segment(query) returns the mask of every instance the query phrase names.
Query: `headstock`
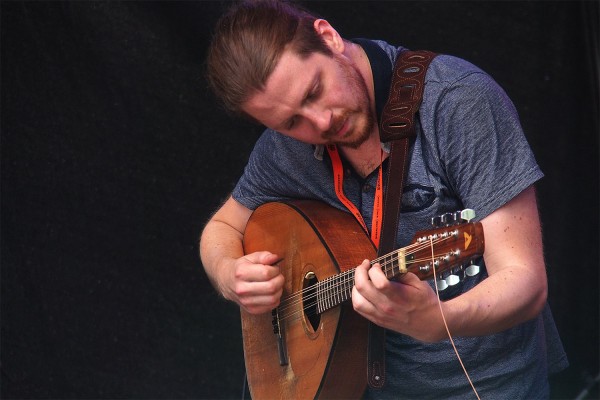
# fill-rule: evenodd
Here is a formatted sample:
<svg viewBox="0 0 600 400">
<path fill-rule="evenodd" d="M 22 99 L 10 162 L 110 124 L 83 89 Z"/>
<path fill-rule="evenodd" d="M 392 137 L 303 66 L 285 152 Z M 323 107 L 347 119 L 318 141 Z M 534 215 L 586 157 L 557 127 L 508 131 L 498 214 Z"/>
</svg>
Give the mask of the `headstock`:
<svg viewBox="0 0 600 400">
<path fill-rule="evenodd" d="M 406 270 L 415 273 L 421 280 L 433 278 L 435 269 L 436 283 L 439 290 L 443 290 L 450 286 L 456 285 L 464 276 L 473 276 L 479 273 L 479 266 L 472 264 L 472 260 L 482 255 L 485 247 L 482 224 L 478 222 L 469 222 L 474 216 L 474 210 L 467 209 L 462 211 L 441 215 L 432 219 L 432 223 L 435 227 L 429 230 L 418 232 L 413 239 L 412 244 L 404 248 L 406 264 Z"/>
</svg>

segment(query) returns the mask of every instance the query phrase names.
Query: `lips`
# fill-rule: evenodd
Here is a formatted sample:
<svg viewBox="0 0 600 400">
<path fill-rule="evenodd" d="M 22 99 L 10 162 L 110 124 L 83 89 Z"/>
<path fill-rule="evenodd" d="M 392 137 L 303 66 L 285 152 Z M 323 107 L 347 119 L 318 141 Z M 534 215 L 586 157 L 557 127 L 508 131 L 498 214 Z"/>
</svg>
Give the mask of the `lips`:
<svg viewBox="0 0 600 400">
<path fill-rule="evenodd" d="M 342 125 L 338 130 L 337 128 L 336 136 L 340 138 L 345 136 L 348 131 L 350 126 L 349 121 L 348 119 L 345 119 L 343 124 Z"/>
<path fill-rule="evenodd" d="M 328 130 L 327 130 L 323 136 L 324 139 L 329 140 L 336 138 L 343 138 L 348 132 L 350 127 L 349 118 L 339 118 L 333 126 Z"/>
</svg>

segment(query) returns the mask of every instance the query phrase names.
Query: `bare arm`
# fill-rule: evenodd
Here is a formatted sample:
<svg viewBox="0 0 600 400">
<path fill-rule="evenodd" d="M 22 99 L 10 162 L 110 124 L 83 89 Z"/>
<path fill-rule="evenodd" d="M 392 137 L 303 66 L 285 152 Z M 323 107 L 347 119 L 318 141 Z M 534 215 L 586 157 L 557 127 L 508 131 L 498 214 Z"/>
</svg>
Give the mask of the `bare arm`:
<svg viewBox="0 0 600 400">
<path fill-rule="evenodd" d="M 473 294 L 466 297 L 460 296 L 447 303 L 445 311 L 451 316 L 456 334 L 465 335 L 479 335 L 501 331 L 533 318 L 541 312 L 547 299 L 547 279 L 543 254 L 541 227 L 534 188 L 530 187 L 504 206 L 482 220 L 486 242 L 484 257 L 489 277 L 473 289 Z"/>
<path fill-rule="evenodd" d="M 283 286 L 283 278 L 278 267 L 270 265 L 278 260 L 277 255 L 265 251 L 244 255 L 242 243 L 245 228 L 252 211 L 248 209 L 230 197 L 212 217 L 206 225 L 202 233 L 200 241 L 200 255 L 202 263 L 207 274 L 214 286 L 225 298 L 233 301 L 252 313 L 260 313 L 269 311 L 278 305 Z"/>
<path fill-rule="evenodd" d="M 452 334 L 456 336 L 473 336 L 490 334 L 504 330 L 535 317 L 542 309 L 546 300 L 547 286 L 540 225 L 534 189 L 530 187 L 508 203 L 487 217 L 482 221 L 486 243 L 484 256 L 489 277 L 469 291 L 442 304 L 445 316 Z M 426 282 L 422 282 L 413 274 L 407 274 L 398 282 L 389 282 L 378 266 L 369 269 L 368 263 L 363 263 L 356 270 L 356 284 L 353 294 L 353 303 L 356 310 L 367 318 L 380 325 L 409 335 L 424 341 L 437 341 L 446 337 L 436 295 Z"/>
</svg>

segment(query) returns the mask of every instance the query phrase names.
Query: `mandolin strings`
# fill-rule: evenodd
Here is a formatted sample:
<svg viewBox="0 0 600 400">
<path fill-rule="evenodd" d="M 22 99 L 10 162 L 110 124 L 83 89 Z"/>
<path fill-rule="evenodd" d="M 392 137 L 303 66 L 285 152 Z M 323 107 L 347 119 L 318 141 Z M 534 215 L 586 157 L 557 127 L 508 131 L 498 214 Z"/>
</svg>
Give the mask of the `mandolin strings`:
<svg viewBox="0 0 600 400">
<path fill-rule="evenodd" d="M 305 312 L 307 316 L 319 314 L 347 300 L 351 297 L 351 292 L 354 285 L 354 274 L 355 268 L 347 271 L 331 276 L 309 287 L 303 289 L 283 298 L 278 308 L 280 321 L 290 320 L 292 321 L 301 317 Z M 380 262 L 383 272 L 389 277 L 395 276 L 394 270 L 399 261 L 398 250 L 377 258 L 371 261 L 371 266 Z M 426 249 L 430 243 L 424 242 L 422 243 L 414 243 L 403 248 L 409 256 Z M 320 297 L 329 304 L 326 308 L 318 311 L 318 298 Z M 406 264 L 414 264 L 429 260 L 423 258 L 406 261 Z M 437 236 L 434 243 L 438 244 L 451 238 Z M 434 241 L 433 236 L 429 239 Z M 436 275 L 434 268 L 434 278 Z"/>
<path fill-rule="evenodd" d="M 305 314 L 310 317 L 330 309 L 351 298 L 351 293 L 354 286 L 354 274 L 356 267 L 338 274 L 331 276 L 308 287 L 284 297 L 278 307 L 278 317 L 280 321 L 293 321 L 300 318 Z M 433 271 L 433 278 L 437 278 L 435 246 L 446 240 L 452 239 L 448 236 L 429 235 L 429 241 L 416 242 L 401 249 L 397 250 L 375 259 L 370 262 L 371 266 L 379 262 L 388 280 L 400 274 L 400 250 L 404 250 L 407 257 L 431 247 L 431 256 L 418 259 L 405 260 L 405 265 L 416 264 L 431 260 Z M 475 396 L 480 400 L 479 395 L 457 349 L 447 323 L 443 310 L 439 293 L 438 285 L 434 285 L 440 311 L 446 332 L 459 362 Z M 323 309 L 319 309 L 320 301 L 325 303 Z M 399 273 L 394 273 L 395 268 Z"/>
</svg>

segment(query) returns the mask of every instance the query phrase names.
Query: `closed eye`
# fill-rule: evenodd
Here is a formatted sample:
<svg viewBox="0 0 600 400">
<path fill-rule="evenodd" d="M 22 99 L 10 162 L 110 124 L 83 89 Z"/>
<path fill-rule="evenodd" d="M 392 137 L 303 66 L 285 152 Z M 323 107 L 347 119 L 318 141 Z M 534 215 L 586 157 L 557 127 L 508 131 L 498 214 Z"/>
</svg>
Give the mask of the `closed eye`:
<svg viewBox="0 0 600 400">
<path fill-rule="evenodd" d="M 297 117 L 291 117 L 287 122 L 285 127 L 287 130 L 291 130 L 295 126 L 296 120 Z"/>
<path fill-rule="evenodd" d="M 306 93 L 302 101 L 302 105 L 318 100 L 322 93 L 321 76 L 319 72 L 314 80 L 314 82 L 310 90 L 306 92 Z M 286 130 L 290 131 L 296 126 L 297 122 L 298 116 L 293 116 L 287 120 L 283 126 Z"/>
<path fill-rule="evenodd" d="M 321 86 L 318 81 L 313 88 L 307 95 L 306 97 L 306 101 L 313 101 L 317 99 L 318 99 L 321 94 Z"/>
</svg>

